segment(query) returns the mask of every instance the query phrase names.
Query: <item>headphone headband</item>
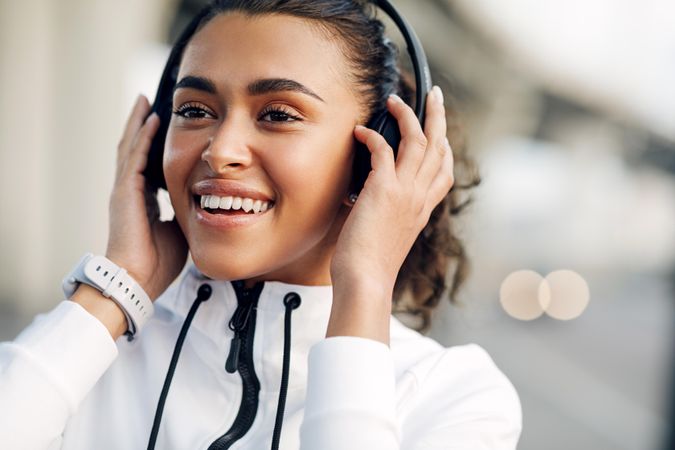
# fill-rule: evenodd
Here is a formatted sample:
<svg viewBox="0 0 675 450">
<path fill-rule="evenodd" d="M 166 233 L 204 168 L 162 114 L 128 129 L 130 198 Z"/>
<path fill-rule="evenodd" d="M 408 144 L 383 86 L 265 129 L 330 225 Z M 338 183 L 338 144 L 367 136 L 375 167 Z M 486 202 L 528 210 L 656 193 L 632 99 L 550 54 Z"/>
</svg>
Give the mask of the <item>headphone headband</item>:
<svg viewBox="0 0 675 450">
<path fill-rule="evenodd" d="M 429 66 L 424 50 L 421 43 L 414 30 L 407 21 L 398 11 L 390 1 L 386 0 L 373 0 L 372 2 L 388 15 L 396 25 L 400 31 L 406 43 L 408 53 L 412 62 L 415 78 L 416 89 L 415 90 L 415 112 L 421 124 L 424 124 L 425 114 L 425 108 L 424 108 L 426 96 L 432 88 L 432 84 Z"/>
<path fill-rule="evenodd" d="M 166 183 L 163 172 L 162 161 L 166 134 L 171 116 L 171 105 L 173 90 L 177 80 L 179 65 L 184 49 L 202 21 L 210 11 L 207 7 L 197 14 L 183 31 L 174 45 L 168 59 L 162 75 L 151 111 L 157 113 L 161 119 L 159 128 L 153 141 L 149 152 L 147 165 L 144 174 L 148 183 L 153 189 L 166 188 Z M 390 17 L 404 38 L 414 71 L 415 79 L 415 113 L 422 126 L 424 123 L 426 98 L 432 87 L 430 72 L 426 56 L 420 41 L 413 29 L 389 0 L 371 0 L 370 2 L 378 7 Z M 383 132 L 395 151 L 398 144 L 396 135 L 398 131 L 395 121 L 390 117 L 381 117 L 375 129 L 379 132 Z M 357 167 L 357 171 L 362 175 L 369 173 L 362 168 Z"/>
</svg>

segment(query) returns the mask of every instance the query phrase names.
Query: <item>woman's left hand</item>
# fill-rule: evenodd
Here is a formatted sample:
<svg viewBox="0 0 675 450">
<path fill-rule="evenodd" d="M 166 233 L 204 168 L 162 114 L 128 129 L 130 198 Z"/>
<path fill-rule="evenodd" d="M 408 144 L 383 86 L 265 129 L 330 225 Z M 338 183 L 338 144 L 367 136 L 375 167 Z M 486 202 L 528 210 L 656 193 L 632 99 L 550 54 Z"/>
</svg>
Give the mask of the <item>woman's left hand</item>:
<svg viewBox="0 0 675 450">
<path fill-rule="evenodd" d="M 446 121 L 442 93 L 438 87 L 433 88 L 426 101 L 426 122 L 423 130 L 412 109 L 395 95 L 389 98 L 387 106 L 392 115 L 397 119 L 401 133 L 401 139 L 396 160 L 393 150 L 381 135 L 360 125 L 355 128 L 355 139 L 365 144 L 371 153 L 371 171 L 341 231 L 331 265 L 331 274 L 334 292 L 333 306 L 327 336 L 347 335 L 368 337 L 388 343 L 389 319 L 391 311 L 391 298 L 396 277 L 416 238 L 428 222 L 432 211 L 448 193 L 454 182 L 452 151 L 446 137 Z"/>
</svg>

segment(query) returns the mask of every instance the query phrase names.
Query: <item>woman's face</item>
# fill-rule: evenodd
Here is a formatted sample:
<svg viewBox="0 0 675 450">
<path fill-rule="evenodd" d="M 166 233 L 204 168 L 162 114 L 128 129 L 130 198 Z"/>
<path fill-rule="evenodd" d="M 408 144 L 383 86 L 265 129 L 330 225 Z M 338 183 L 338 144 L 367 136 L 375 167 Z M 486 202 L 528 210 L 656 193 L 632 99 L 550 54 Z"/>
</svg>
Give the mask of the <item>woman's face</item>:
<svg viewBox="0 0 675 450">
<path fill-rule="evenodd" d="M 195 265 L 208 277 L 219 279 L 277 280 L 300 284 L 328 284 L 330 260 L 339 231 L 348 212 L 345 200 L 351 176 L 353 130 L 362 112 L 350 85 L 348 67 L 338 45 L 309 21 L 284 15 L 246 16 L 237 12 L 216 16 L 194 36 L 185 50 L 173 99 L 173 113 L 167 136 L 164 158 L 164 172 L 176 217 L 187 239 Z"/>
</svg>

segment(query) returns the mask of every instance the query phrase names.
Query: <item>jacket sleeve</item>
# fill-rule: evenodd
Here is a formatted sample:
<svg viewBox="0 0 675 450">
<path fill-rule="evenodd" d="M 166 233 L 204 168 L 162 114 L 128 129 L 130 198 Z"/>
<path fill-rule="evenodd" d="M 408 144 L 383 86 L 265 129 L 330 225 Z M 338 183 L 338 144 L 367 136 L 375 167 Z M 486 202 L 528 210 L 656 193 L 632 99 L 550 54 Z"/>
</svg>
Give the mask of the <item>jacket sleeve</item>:
<svg viewBox="0 0 675 450">
<path fill-rule="evenodd" d="M 444 449 L 467 450 L 515 450 L 521 428 L 521 409 L 519 399 L 511 383 L 498 369 L 484 350 L 476 345 L 452 347 L 426 358 L 407 371 L 404 376 L 408 381 L 398 393 L 391 350 L 384 344 L 368 339 L 352 337 L 330 337 L 317 344 L 311 349 L 309 358 L 307 395 L 304 420 L 300 431 L 301 449 L 350 450 L 372 449 L 393 450 L 435 450 Z"/>
<path fill-rule="evenodd" d="M 118 351 L 114 341 L 102 323 L 76 303 L 69 301 L 63 301 L 49 313 L 37 317 L 14 341 L 0 344 L 0 447 L 16 449 L 41 449 L 54 448 L 58 443 L 69 418 L 76 410 L 83 399 L 115 359 Z"/>
</svg>

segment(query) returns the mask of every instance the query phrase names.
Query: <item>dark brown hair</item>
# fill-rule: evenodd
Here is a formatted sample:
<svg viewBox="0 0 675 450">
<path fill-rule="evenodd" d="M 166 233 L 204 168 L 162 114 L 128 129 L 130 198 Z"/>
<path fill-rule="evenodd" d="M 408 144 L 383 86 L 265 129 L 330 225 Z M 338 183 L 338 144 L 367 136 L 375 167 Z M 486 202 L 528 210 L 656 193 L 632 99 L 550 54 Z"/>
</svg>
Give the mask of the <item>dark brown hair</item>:
<svg viewBox="0 0 675 450">
<path fill-rule="evenodd" d="M 399 68 L 397 47 L 384 35 L 385 27 L 376 16 L 377 10 L 371 2 L 352 0 L 214 0 L 202 13 L 202 19 L 196 29 L 200 29 L 213 18 L 222 13 L 234 11 L 253 16 L 269 14 L 282 14 L 309 20 L 329 36 L 338 38 L 343 52 L 352 68 L 352 79 L 356 94 L 363 99 L 365 114 L 364 121 L 385 108 L 386 100 L 390 94 L 397 93 L 409 104 L 414 96 L 414 88 Z M 418 319 L 413 327 L 419 330 L 426 330 L 430 323 L 432 313 L 446 293 L 450 300 L 454 302 L 458 289 L 468 274 L 468 262 L 463 245 L 453 229 L 452 217 L 457 215 L 468 202 L 460 199 L 459 191 L 474 187 L 479 181 L 473 166 L 465 154 L 461 130 L 457 125 L 456 116 L 452 111 L 448 115 L 448 137 L 452 145 L 455 164 L 455 184 L 449 194 L 434 210 L 428 223 L 416 240 L 399 272 L 394 289 L 394 311 L 406 313 Z"/>
</svg>

